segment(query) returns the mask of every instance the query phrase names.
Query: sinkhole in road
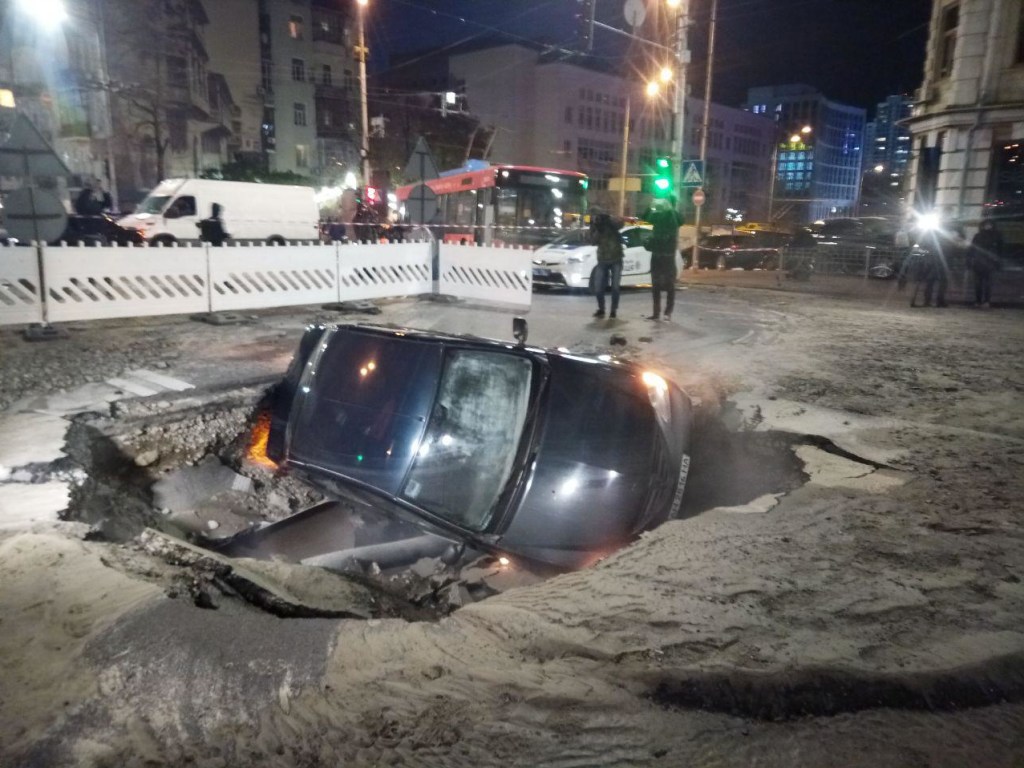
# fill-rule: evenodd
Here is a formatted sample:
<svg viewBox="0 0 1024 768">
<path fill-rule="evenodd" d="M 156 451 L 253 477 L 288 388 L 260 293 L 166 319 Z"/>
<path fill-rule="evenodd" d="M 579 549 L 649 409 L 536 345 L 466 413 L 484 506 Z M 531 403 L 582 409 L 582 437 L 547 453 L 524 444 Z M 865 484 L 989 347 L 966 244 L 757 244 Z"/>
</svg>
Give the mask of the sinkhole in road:
<svg viewBox="0 0 1024 768">
<path fill-rule="evenodd" d="M 67 518 L 92 525 L 93 538 L 132 547 L 154 539 L 147 531 L 161 532 L 158 556 L 188 566 L 171 592 L 188 592 L 203 608 L 216 601 L 210 594 L 230 592 L 253 595 L 226 576 L 238 561 L 223 557 L 224 544 L 238 534 L 314 509 L 322 524 L 314 526 L 315 536 L 332 538 L 350 556 L 326 562 L 330 569 L 378 594 L 358 611 L 334 613 L 353 616 L 394 615 L 417 619 L 437 617 L 515 586 L 526 585 L 550 577 L 553 572 L 506 561 L 497 554 L 467 548 L 427 546 L 406 532 L 397 556 L 393 547 L 361 547 L 354 529 L 386 536 L 399 529 L 371 520 L 374 512 L 348 502 L 326 499 L 320 491 L 269 463 L 260 449 L 266 435 L 267 382 L 251 386 L 184 395 L 162 400 L 143 399 L 115 402 L 109 414 L 87 414 L 77 417 L 68 436 L 69 461 L 83 468 L 88 479 L 73 490 Z M 723 416 L 729 409 L 696 409 L 689 476 L 681 507 L 683 519 L 714 508 L 742 505 L 769 494 L 779 496 L 800 487 L 808 479 L 793 449 L 808 437 L 769 431 L 751 431 Z M 317 606 L 288 606 L 276 597 L 261 603 L 280 615 L 325 615 Z M 174 541 L 203 548 L 175 551 Z M 340 521 L 325 535 L 322 520 Z M 211 550 L 205 563 L 196 566 L 203 550 Z"/>
</svg>

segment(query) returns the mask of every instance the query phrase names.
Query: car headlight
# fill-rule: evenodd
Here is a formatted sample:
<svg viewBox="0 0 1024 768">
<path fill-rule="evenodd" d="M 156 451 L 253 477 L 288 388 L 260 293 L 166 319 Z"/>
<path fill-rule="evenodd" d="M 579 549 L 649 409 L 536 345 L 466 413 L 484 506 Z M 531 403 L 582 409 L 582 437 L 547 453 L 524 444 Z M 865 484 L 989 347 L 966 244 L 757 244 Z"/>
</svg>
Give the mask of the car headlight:
<svg viewBox="0 0 1024 768">
<path fill-rule="evenodd" d="M 659 375 L 650 371 L 644 371 L 641 378 L 647 389 L 648 396 L 652 406 L 659 420 L 668 425 L 671 419 L 671 410 L 669 394 L 669 387 L 667 381 Z"/>
</svg>

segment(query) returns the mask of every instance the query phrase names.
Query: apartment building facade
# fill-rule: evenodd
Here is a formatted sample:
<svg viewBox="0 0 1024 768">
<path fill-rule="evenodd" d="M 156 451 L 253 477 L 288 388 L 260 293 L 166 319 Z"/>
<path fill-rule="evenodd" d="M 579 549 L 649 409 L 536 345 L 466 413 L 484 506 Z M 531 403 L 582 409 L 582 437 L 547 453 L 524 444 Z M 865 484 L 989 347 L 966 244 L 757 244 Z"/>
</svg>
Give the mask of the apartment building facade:
<svg viewBox="0 0 1024 768">
<path fill-rule="evenodd" d="M 1012 219 L 1024 217 L 1024 4 L 1019 0 L 934 0 L 924 75 L 908 125 L 913 138 L 911 169 L 911 203 L 917 210 L 936 210 L 945 217 L 965 222 L 968 236 L 986 214 Z M 1020 221 L 1010 227 L 1021 229 Z"/>
<path fill-rule="evenodd" d="M 262 151 L 267 155 L 269 170 L 317 177 L 325 183 L 359 167 L 358 79 L 354 51 L 355 39 L 352 28 L 354 13 L 351 1 L 344 5 L 326 0 L 260 0 L 260 91 L 264 100 L 262 123 Z"/>
</svg>

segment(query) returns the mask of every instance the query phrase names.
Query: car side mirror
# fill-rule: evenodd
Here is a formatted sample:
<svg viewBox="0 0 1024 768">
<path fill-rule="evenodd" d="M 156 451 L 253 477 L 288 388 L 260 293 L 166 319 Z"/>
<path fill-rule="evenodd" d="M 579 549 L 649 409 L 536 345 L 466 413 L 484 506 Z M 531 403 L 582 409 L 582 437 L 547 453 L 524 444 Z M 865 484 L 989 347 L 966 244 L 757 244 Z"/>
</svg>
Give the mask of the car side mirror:
<svg viewBox="0 0 1024 768">
<path fill-rule="evenodd" d="M 526 319 L 522 317 L 517 317 L 513 319 L 513 335 L 520 345 L 525 345 L 528 335 L 528 327 Z"/>
</svg>

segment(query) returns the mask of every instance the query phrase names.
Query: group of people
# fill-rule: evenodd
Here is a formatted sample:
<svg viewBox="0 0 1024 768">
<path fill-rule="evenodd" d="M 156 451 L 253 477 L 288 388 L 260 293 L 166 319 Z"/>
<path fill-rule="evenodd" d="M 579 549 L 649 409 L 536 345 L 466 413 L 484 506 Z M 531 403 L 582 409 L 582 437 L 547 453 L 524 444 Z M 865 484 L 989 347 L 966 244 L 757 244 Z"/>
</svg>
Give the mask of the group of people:
<svg viewBox="0 0 1024 768">
<path fill-rule="evenodd" d="M 929 248 L 914 254 L 906 260 L 901 271 L 900 282 L 901 287 L 911 278 L 915 280 L 915 288 L 910 301 L 910 307 L 924 306 L 947 307 L 946 294 L 949 281 L 949 270 L 944 243 L 936 242 Z M 1000 269 L 1004 250 L 1004 240 L 993 219 L 984 219 L 966 250 L 966 267 L 971 272 L 976 307 L 987 308 L 991 306 L 993 275 Z M 963 232 L 957 231 L 962 243 Z M 923 303 L 918 304 L 919 293 Z"/>
<path fill-rule="evenodd" d="M 674 197 L 654 201 L 642 217 L 652 225 L 651 233 L 645 245 L 651 256 L 652 312 L 646 319 L 653 320 L 670 320 L 674 309 L 677 270 L 676 253 L 678 245 L 678 231 L 683 222 Z M 623 244 L 620 231 L 624 221 L 599 210 L 591 212 L 590 232 L 591 242 L 597 246 L 597 266 L 594 290 L 597 301 L 597 309 L 594 313 L 595 318 L 606 318 L 606 293 L 611 292 L 610 318 L 616 318 L 620 297 L 620 288 L 624 254 Z M 665 296 L 664 315 L 661 300 L 663 292 Z"/>
</svg>

